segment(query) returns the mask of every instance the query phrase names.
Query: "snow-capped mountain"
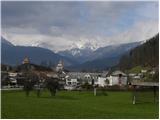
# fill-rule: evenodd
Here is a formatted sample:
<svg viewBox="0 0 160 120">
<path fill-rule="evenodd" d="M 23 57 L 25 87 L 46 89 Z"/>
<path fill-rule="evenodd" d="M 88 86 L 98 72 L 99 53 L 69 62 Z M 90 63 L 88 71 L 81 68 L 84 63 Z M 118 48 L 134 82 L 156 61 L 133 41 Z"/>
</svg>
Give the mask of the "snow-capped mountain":
<svg viewBox="0 0 160 120">
<path fill-rule="evenodd" d="M 52 61 L 55 65 L 60 59 L 64 59 L 66 67 L 70 70 L 74 69 L 78 70 L 87 69 L 104 69 L 107 67 L 111 67 L 117 64 L 118 64 L 120 57 L 125 53 L 136 47 L 141 44 L 143 43 L 141 42 L 137 42 L 124 44 L 105 46 L 107 47 L 102 47 L 98 48 L 96 44 L 88 42 L 83 44 L 83 42 L 76 44 L 72 44 L 72 48 L 69 50 L 62 51 L 55 53 L 52 51 L 44 48 L 27 46 L 28 47 L 20 46 L 15 46 L 11 43 L 2 38 L 2 62 L 8 64 L 12 64 L 20 63 L 23 59 L 24 55 L 28 55 L 32 60 L 34 63 L 41 64 L 42 61 Z M 37 44 L 33 44 L 33 46 L 42 46 Z M 45 46 L 46 47 L 46 44 L 42 44 Z M 51 47 L 52 46 L 47 46 L 47 47 Z M 15 54 L 17 54 L 16 58 Z"/>
<path fill-rule="evenodd" d="M 79 49 L 89 49 L 93 51 L 94 51 L 100 47 L 97 43 L 96 41 L 88 41 L 90 40 L 86 41 L 84 40 L 80 40 L 78 41 L 77 41 L 71 44 L 69 48 L 72 49 L 78 48 Z"/>
<path fill-rule="evenodd" d="M 71 59 L 75 60 L 80 63 L 82 63 L 86 61 L 86 57 L 87 59 L 89 55 L 90 56 L 93 52 L 93 50 L 89 48 L 83 48 L 85 49 L 80 48 L 82 49 L 78 48 L 74 48 L 69 50 L 63 51 L 58 52 L 58 54 L 60 54 L 62 56 L 67 57 Z"/>
<path fill-rule="evenodd" d="M 74 43 L 69 47 L 72 49 L 61 51 L 59 51 L 58 54 L 61 54 L 59 55 L 64 56 L 70 58 L 79 62 L 80 63 L 82 63 L 86 61 L 90 55 L 100 47 L 94 42 L 86 42 L 80 41 L 75 43 Z"/>
<path fill-rule="evenodd" d="M 71 59 L 75 60 L 81 64 L 82 63 L 89 62 L 87 61 L 92 61 L 98 59 L 108 58 L 113 57 L 111 58 L 119 56 L 135 47 L 141 44 L 141 42 L 135 42 L 133 43 L 122 44 L 116 45 L 112 45 L 104 47 L 101 47 L 95 50 L 91 49 L 92 46 L 87 45 L 85 49 L 84 46 L 82 50 L 82 48 L 74 48 L 69 50 L 58 52 L 58 54 L 62 55 L 60 56 L 64 56 Z"/>
<path fill-rule="evenodd" d="M 101 70 L 109 68 L 114 66 L 118 64 L 121 57 L 123 55 L 130 51 L 132 49 L 140 45 L 142 43 L 140 42 L 133 42 L 135 43 L 131 43 L 116 45 L 109 46 L 98 48 L 97 50 L 93 51 L 89 54 L 87 55 L 89 56 L 83 56 L 79 57 L 79 60 L 83 60 L 83 62 L 77 65 L 70 66 L 69 69 L 76 70 Z M 74 58 L 73 55 L 72 57 Z"/>
</svg>

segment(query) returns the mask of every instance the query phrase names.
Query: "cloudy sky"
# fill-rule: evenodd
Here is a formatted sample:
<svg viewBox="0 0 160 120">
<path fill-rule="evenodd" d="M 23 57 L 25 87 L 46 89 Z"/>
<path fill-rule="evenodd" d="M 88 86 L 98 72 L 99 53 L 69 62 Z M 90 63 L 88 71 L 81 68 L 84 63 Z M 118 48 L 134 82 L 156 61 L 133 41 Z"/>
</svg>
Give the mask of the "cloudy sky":
<svg viewBox="0 0 160 120">
<path fill-rule="evenodd" d="M 36 46 L 45 47 L 55 51 L 59 51 L 76 47 L 91 46 L 95 48 L 101 47 L 109 45 L 116 44 L 132 42 L 145 40 L 153 36 L 158 32 L 159 16 L 158 5 L 158 1 L 140 1 L 142 2 L 137 1 L 127 2 L 128 1 L 120 2 L 116 1 L 112 2 L 107 1 L 99 2 L 85 2 L 87 1 L 79 2 L 58 2 L 54 1 L 46 2 L 35 2 L 31 1 L 25 2 L 8 2 L 10 1 L 4 2 L 3 0 L 2 5 L 2 34 L 5 38 L 11 42 L 16 45 L 32 46 Z"/>
</svg>

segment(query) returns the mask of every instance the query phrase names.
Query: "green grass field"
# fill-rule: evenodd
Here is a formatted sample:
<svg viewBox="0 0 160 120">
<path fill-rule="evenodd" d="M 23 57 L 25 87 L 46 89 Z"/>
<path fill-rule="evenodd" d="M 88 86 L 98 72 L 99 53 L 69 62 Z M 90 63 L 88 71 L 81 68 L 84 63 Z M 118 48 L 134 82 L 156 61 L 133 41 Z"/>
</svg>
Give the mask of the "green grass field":
<svg viewBox="0 0 160 120">
<path fill-rule="evenodd" d="M 145 118 L 158 118 L 159 114 L 158 109 L 158 104 L 150 103 L 142 103 L 134 105 L 132 103 L 132 94 L 129 92 L 108 92 L 108 96 L 93 96 L 93 92 L 63 91 L 58 92 L 57 96 L 51 98 L 49 92 L 44 92 L 40 98 L 37 98 L 36 93 L 32 92 L 30 96 L 26 97 L 24 92 L 22 91 L 2 91 L 1 97 L 2 103 L 1 107 L 2 118 L 57 118 L 71 118 L 69 119 L 76 118 L 96 118 L 94 119 L 103 118 L 101 119 L 110 118 Z"/>
</svg>

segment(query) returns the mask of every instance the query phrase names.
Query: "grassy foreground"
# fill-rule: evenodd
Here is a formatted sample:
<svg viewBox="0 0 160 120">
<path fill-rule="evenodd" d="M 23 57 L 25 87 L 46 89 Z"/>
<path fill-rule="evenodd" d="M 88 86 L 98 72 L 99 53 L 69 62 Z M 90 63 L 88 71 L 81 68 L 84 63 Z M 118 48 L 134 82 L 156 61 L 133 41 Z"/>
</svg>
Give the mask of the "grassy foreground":
<svg viewBox="0 0 160 120">
<path fill-rule="evenodd" d="M 129 92 L 108 92 L 108 96 L 93 96 L 92 92 L 61 91 L 54 97 L 50 97 L 50 96 L 49 92 L 43 92 L 41 97 L 37 99 L 36 93 L 32 92 L 30 96 L 26 97 L 24 92 L 22 91 L 2 91 L 1 97 L 2 103 L 1 108 L 2 106 L 1 111 L 2 118 L 57 118 L 96 118 L 94 119 L 103 118 L 101 119 L 110 118 L 158 118 L 158 104 L 150 103 L 144 103 L 133 105 L 131 100 L 132 96 L 133 95 Z"/>
</svg>

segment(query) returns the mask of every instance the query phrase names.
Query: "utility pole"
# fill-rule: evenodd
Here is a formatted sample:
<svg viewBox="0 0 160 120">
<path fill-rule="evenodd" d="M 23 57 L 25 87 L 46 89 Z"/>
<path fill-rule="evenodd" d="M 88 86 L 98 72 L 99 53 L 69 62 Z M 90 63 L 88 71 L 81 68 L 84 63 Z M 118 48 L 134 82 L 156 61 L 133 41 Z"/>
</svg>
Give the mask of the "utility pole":
<svg viewBox="0 0 160 120">
<path fill-rule="evenodd" d="M 97 92 L 97 90 L 95 86 L 94 87 L 94 96 L 98 95 L 96 94 Z"/>
</svg>

